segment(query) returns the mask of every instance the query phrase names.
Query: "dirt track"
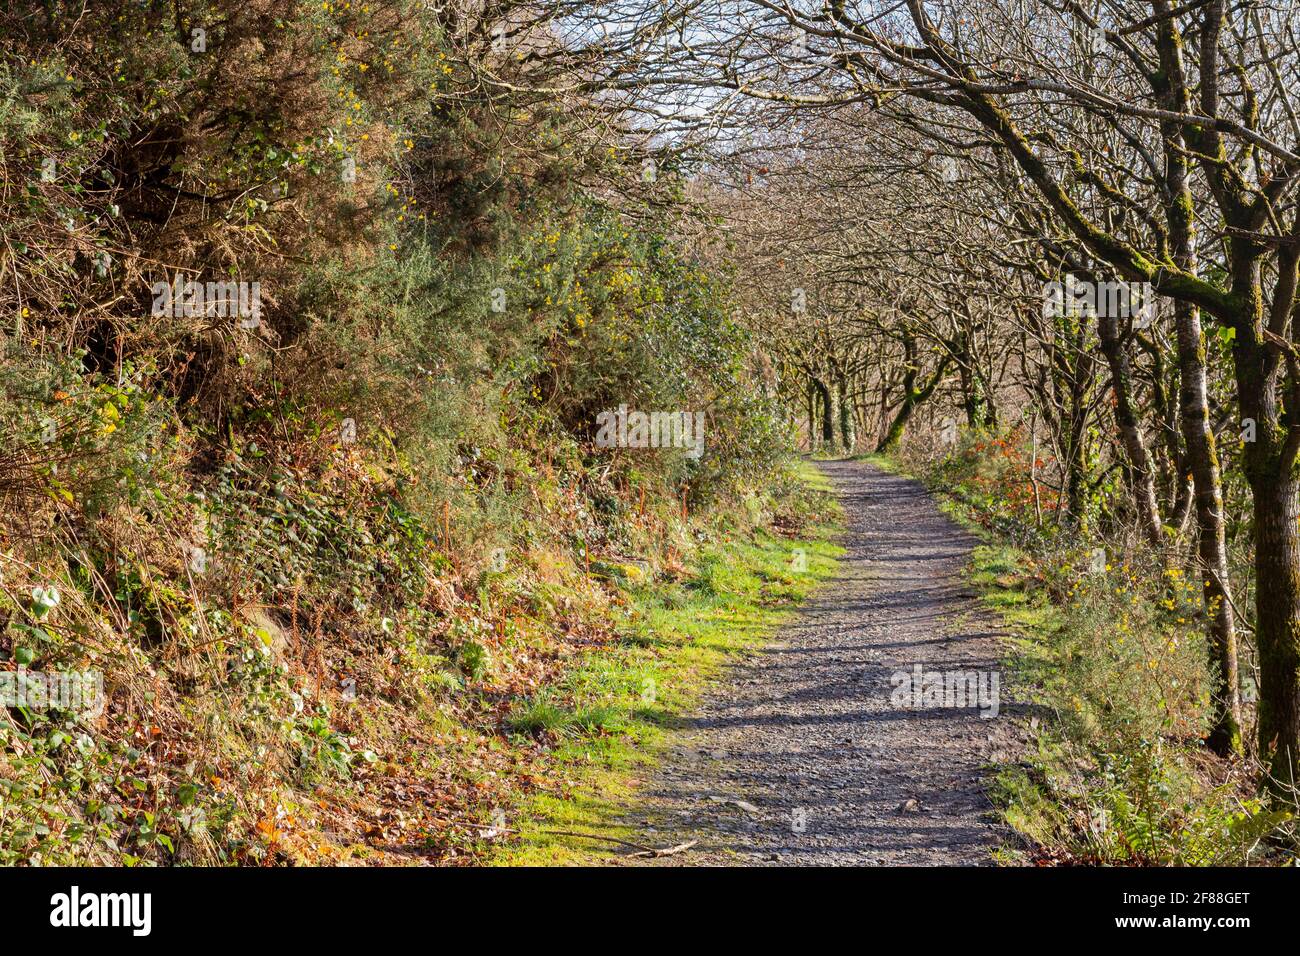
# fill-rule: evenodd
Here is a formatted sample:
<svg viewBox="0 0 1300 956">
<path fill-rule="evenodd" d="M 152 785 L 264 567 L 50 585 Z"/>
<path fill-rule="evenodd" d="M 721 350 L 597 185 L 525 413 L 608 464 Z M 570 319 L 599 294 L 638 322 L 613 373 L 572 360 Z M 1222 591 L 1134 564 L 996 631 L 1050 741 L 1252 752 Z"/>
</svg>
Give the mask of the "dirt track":
<svg viewBox="0 0 1300 956">
<path fill-rule="evenodd" d="M 993 755 L 1013 750 L 1018 736 L 1003 694 L 999 718 L 981 718 L 979 707 L 897 707 L 891 676 L 921 663 L 925 672 L 998 672 L 1002 648 L 995 626 L 981 613 L 959 574 L 976 540 L 941 513 L 921 485 L 856 462 L 828 462 L 819 466 L 833 481 L 846 514 L 845 554 L 839 572 L 761 654 L 729 671 L 702 706 L 683 742 L 642 790 L 640 803 L 625 814 L 645 843 L 662 846 L 698 839 L 697 849 L 655 862 L 663 864 L 872 865 L 985 864 L 1004 836 L 992 818 L 980 771 Z"/>
</svg>

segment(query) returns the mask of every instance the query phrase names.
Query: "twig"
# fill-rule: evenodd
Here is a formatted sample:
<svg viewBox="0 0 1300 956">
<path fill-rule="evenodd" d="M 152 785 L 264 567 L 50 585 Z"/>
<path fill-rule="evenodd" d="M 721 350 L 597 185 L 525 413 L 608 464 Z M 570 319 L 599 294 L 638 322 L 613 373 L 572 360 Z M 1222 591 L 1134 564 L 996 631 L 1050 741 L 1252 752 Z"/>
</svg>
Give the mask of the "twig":
<svg viewBox="0 0 1300 956">
<path fill-rule="evenodd" d="M 656 850 L 642 851 L 630 854 L 635 857 L 651 857 L 658 858 L 670 856 L 686 851 L 694 847 L 698 844 L 699 840 L 692 840 L 672 847 Z"/>
<path fill-rule="evenodd" d="M 582 838 L 613 843 L 639 851 L 631 855 L 641 857 L 663 857 L 683 852 L 697 845 L 698 839 L 666 848 L 657 848 L 607 836 L 572 831 L 542 828 L 536 832 L 553 835 Z M 444 819 L 440 822 L 500 833 L 511 833 L 522 836 L 523 832 L 517 829 L 498 825 L 471 823 L 466 821 L 448 820 Z"/>
</svg>

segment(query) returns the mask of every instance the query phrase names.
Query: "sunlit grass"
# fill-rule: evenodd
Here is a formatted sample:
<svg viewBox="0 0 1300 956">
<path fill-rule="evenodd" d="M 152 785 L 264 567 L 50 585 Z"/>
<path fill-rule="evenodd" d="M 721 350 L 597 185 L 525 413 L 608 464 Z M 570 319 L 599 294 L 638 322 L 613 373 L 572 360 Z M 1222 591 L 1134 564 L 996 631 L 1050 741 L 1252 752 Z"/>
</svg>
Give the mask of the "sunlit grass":
<svg viewBox="0 0 1300 956">
<path fill-rule="evenodd" d="M 590 864 L 609 852 L 609 844 L 555 833 L 558 829 L 634 841 L 636 836 L 615 821 L 634 799 L 638 781 L 654 765 L 675 731 L 725 665 L 757 650 L 821 582 L 833 574 L 842 549 L 832 543 L 837 527 L 828 524 L 809 529 L 805 538 L 789 539 L 763 533 L 702 552 L 685 582 L 671 586 L 649 583 L 628 590 L 631 606 L 627 636 L 615 647 L 591 652 L 565 682 L 558 696 L 567 699 L 562 707 L 549 697 L 528 702 L 511 718 L 514 730 L 550 730 L 559 736 L 552 757 L 570 783 L 566 793 L 536 795 L 522 808 L 518 840 L 500 852 L 494 862 L 517 865 Z M 806 466 L 810 482 L 827 487 L 821 474 Z M 806 561 L 806 571 L 795 570 L 798 549 Z"/>
</svg>

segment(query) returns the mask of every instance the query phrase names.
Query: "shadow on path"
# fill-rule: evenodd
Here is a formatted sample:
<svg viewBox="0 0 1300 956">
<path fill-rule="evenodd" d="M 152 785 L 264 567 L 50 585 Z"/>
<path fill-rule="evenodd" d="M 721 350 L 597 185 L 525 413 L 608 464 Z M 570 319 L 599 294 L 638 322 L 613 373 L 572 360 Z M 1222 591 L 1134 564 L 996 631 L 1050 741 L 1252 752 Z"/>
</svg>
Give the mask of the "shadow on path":
<svg viewBox="0 0 1300 956">
<path fill-rule="evenodd" d="M 925 672 L 999 672 L 1001 632 L 981 612 L 959 573 L 977 540 L 942 514 L 921 484 L 853 461 L 819 463 L 834 485 L 847 517 L 840 569 L 762 653 L 729 670 L 702 705 L 682 743 L 642 789 L 639 802 L 624 817 L 642 831 L 642 842 L 664 845 L 698 839 L 698 849 L 654 862 L 671 865 L 734 863 L 801 865 L 883 865 L 986 864 L 1002 837 L 983 787 L 981 769 L 990 759 L 1015 749 L 1020 735 L 1003 707 L 998 718 L 986 719 L 975 706 L 900 707 L 891 702 L 897 674 L 920 664 Z"/>
</svg>

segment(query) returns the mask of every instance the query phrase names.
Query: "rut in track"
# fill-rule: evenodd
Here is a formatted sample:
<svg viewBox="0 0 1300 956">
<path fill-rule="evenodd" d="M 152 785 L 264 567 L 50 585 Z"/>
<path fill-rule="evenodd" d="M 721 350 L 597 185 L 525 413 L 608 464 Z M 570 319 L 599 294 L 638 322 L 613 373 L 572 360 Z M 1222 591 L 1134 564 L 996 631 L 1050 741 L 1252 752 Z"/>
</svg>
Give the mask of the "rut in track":
<svg viewBox="0 0 1300 956">
<path fill-rule="evenodd" d="M 919 664 L 928 672 L 998 672 L 1005 645 L 959 574 L 976 540 L 940 512 L 921 484 L 857 462 L 829 462 L 818 465 L 831 479 L 844 509 L 847 527 L 840 570 L 761 653 L 727 671 L 701 707 L 679 745 L 643 786 L 638 804 L 623 815 L 646 843 L 661 846 L 696 839 L 697 849 L 653 862 L 662 864 L 873 865 L 985 864 L 1004 835 L 993 819 L 981 768 L 1018 747 L 1020 736 L 1002 694 L 1000 717 L 983 719 L 978 708 L 933 707 L 907 710 L 891 703 L 891 676 Z"/>
</svg>

